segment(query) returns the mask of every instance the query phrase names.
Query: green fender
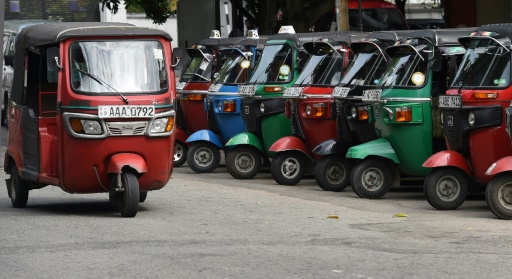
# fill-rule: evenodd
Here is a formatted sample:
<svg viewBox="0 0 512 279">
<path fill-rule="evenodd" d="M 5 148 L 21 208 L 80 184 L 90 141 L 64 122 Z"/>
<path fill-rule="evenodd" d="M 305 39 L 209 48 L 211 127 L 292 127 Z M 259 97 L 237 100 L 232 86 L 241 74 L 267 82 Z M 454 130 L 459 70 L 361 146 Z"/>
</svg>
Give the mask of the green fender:
<svg viewBox="0 0 512 279">
<path fill-rule="evenodd" d="M 238 145 L 242 145 L 244 144 L 253 146 L 257 148 L 262 152 L 265 153 L 262 140 L 260 138 L 253 134 L 248 132 L 244 132 L 238 134 L 233 137 L 226 143 L 226 147 L 233 147 Z"/>
<path fill-rule="evenodd" d="M 379 139 L 375 140 L 362 144 L 352 147 L 347 151 L 346 158 L 363 159 L 368 156 L 378 156 L 390 159 L 397 164 L 401 163 L 400 162 L 394 150 L 389 141 L 384 138 Z"/>
</svg>

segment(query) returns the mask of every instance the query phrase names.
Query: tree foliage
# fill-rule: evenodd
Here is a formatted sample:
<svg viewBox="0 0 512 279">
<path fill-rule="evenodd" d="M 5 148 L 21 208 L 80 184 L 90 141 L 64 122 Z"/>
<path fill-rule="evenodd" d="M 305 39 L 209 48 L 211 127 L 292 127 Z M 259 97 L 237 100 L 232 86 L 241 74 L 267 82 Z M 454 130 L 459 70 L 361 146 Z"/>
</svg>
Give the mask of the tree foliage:
<svg viewBox="0 0 512 279">
<path fill-rule="evenodd" d="M 165 23 L 167 19 L 172 15 L 170 8 L 170 4 L 169 0 L 150 0 L 152 1 L 144 0 L 125 0 L 124 2 L 127 9 L 134 7 L 141 8 L 145 13 L 147 18 L 152 20 L 156 24 L 161 24 Z M 102 8 L 106 8 L 110 10 L 114 13 L 117 13 L 118 11 L 121 0 L 100 0 L 100 3 L 102 3 Z"/>
</svg>

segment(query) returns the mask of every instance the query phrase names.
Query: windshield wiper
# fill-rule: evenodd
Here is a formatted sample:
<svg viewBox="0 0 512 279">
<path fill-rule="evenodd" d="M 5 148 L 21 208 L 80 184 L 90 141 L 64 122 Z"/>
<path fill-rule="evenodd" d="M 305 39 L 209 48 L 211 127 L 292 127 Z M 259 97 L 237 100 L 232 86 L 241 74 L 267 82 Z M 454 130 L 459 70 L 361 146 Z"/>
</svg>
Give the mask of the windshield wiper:
<svg viewBox="0 0 512 279">
<path fill-rule="evenodd" d="M 198 76 L 201 78 L 206 79 L 204 80 L 209 81 L 211 80 L 199 74 L 195 73 L 192 74 Z"/>
<path fill-rule="evenodd" d="M 103 81 L 98 77 L 92 74 L 78 68 L 74 68 L 74 70 L 78 71 L 83 74 L 89 77 L 95 81 L 99 84 L 103 86 L 113 90 L 114 91 L 123 99 L 126 104 L 130 104 L 129 103 L 128 99 L 119 92 L 114 88 L 104 81 Z"/>
</svg>

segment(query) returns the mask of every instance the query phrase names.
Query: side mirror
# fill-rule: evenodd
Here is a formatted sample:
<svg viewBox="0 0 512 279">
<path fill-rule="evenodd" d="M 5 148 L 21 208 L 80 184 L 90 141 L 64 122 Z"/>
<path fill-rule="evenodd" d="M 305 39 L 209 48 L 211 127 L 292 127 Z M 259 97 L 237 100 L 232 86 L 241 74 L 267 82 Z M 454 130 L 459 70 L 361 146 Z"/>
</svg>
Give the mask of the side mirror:
<svg viewBox="0 0 512 279">
<path fill-rule="evenodd" d="M 436 49 L 434 52 L 434 55 L 432 65 L 431 67 L 433 72 L 438 72 L 442 70 L 443 64 L 443 57 L 442 52 Z"/>
<path fill-rule="evenodd" d="M 47 49 L 47 70 L 50 71 L 57 71 L 61 69 L 62 69 L 62 67 L 60 63 L 60 57 L 59 48 L 55 47 L 52 47 Z"/>
<path fill-rule="evenodd" d="M 301 72 L 304 67 L 308 59 L 308 55 L 309 56 L 306 51 L 302 50 L 298 52 L 298 60 L 297 58 L 298 64 L 298 70 Z"/>
<path fill-rule="evenodd" d="M 180 64 L 181 59 L 183 56 L 183 48 L 174 48 L 173 51 L 173 56 L 172 54 L 173 60 L 172 58 L 172 63 L 171 67 L 175 68 L 176 67 Z"/>
</svg>

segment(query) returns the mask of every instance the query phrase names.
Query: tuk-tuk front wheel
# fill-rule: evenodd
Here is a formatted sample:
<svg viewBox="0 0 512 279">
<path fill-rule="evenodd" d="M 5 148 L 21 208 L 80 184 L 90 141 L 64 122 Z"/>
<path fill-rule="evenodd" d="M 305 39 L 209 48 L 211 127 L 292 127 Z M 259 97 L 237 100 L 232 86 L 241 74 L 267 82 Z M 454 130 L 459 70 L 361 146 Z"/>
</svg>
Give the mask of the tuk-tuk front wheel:
<svg viewBox="0 0 512 279">
<path fill-rule="evenodd" d="M 512 220 L 512 173 L 502 173 L 504 174 L 499 174 L 492 179 L 487 186 L 486 191 L 486 200 L 488 205 L 491 210 L 497 217 L 508 220 Z"/>
<path fill-rule="evenodd" d="M 12 206 L 15 208 L 22 208 L 26 207 L 28 200 L 29 192 L 29 188 L 26 181 L 25 181 L 19 176 L 18 171 L 14 164 L 11 169 L 11 175 L 8 181 L 8 194 L 11 200 Z"/>
<path fill-rule="evenodd" d="M 328 155 L 328 156 L 321 158 L 317 163 L 314 170 L 315 179 L 317 183 L 323 190 L 328 191 L 339 192 L 344 190 L 350 183 L 350 176 L 353 166 L 353 161 L 343 158 L 339 155 Z"/>
<path fill-rule="evenodd" d="M 187 156 L 188 146 L 182 142 L 180 141 L 175 141 L 174 154 L 173 163 L 173 167 L 179 167 L 183 165 L 187 160 Z"/>
<path fill-rule="evenodd" d="M 377 199 L 383 197 L 389 190 L 394 181 L 394 173 L 393 166 L 391 166 L 383 160 L 373 159 L 365 159 L 358 165 L 354 169 L 352 173 L 352 186 L 355 193 L 361 197 L 371 199 Z"/>
<path fill-rule="evenodd" d="M 219 149 L 214 144 L 207 142 L 201 142 L 194 143 L 189 149 L 187 153 L 187 164 L 194 172 L 199 173 L 211 173 L 219 166 L 221 157 Z"/>
<path fill-rule="evenodd" d="M 430 205 L 439 210 L 451 210 L 456 209 L 461 206 L 466 199 L 468 191 L 468 185 L 469 181 L 467 175 L 460 169 L 452 167 L 443 167 L 439 168 L 434 168 L 427 176 L 424 181 L 423 190 L 426 199 Z"/>
<path fill-rule="evenodd" d="M 260 172 L 262 164 L 262 157 L 259 151 L 255 148 L 251 146 L 238 146 L 227 152 L 226 159 L 226 166 L 228 171 L 234 178 L 239 179 L 252 179 Z"/>
<path fill-rule="evenodd" d="M 272 160 L 271 165 L 271 174 L 273 178 L 278 184 L 283 185 L 295 185 L 301 181 L 304 175 L 305 169 L 306 160 L 305 156 L 302 152 L 296 151 L 287 151 L 278 153 Z"/>
<path fill-rule="evenodd" d="M 139 203 L 143 203 L 147 198 L 148 191 L 140 191 L 139 196 Z"/>
<path fill-rule="evenodd" d="M 134 217 L 137 213 L 139 205 L 140 196 L 138 178 L 132 173 L 124 172 L 121 174 L 122 186 L 124 190 L 122 199 L 119 204 L 119 208 L 120 212 L 123 217 Z"/>
</svg>

